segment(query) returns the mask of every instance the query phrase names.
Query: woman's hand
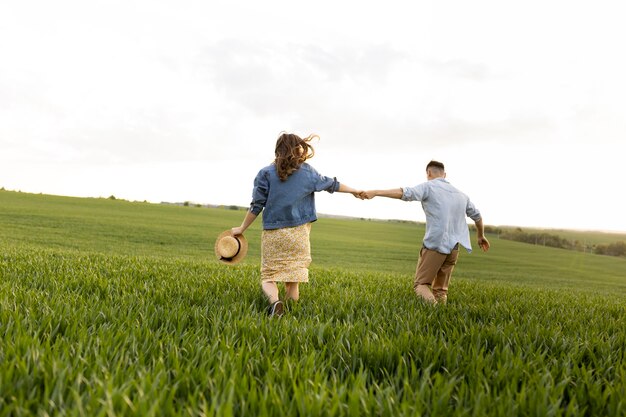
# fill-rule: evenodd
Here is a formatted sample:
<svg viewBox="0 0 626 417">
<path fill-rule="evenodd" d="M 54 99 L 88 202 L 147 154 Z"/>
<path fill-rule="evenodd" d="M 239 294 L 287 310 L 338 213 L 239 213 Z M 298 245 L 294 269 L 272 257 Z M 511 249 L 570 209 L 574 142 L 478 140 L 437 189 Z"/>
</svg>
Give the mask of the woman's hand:
<svg viewBox="0 0 626 417">
<path fill-rule="evenodd" d="M 243 235 L 243 234 L 247 229 L 255 220 L 258 216 L 250 211 L 248 211 L 240 227 L 233 227 L 231 230 L 232 236 L 236 236 Z"/>
<path fill-rule="evenodd" d="M 371 190 L 367 191 L 362 191 L 360 195 L 360 198 L 364 200 L 364 199 L 368 199 L 368 200 L 373 198 L 376 196 L 376 192 L 374 190 Z"/>
</svg>

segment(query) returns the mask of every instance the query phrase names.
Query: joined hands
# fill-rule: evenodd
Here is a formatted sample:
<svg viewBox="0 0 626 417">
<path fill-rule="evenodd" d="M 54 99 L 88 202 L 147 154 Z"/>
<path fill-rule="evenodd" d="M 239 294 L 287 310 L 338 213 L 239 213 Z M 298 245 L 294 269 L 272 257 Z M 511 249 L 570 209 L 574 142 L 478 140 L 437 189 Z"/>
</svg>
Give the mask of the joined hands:
<svg viewBox="0 0 626 417">
<path fill-rule="evenodd" d="M 377 195 L 372 191 L 357 190 L 352 193 L 355 197 L 360 199 L 363 200 L 367 199 L 368 200 L 373 198 Z"/>
</svg>

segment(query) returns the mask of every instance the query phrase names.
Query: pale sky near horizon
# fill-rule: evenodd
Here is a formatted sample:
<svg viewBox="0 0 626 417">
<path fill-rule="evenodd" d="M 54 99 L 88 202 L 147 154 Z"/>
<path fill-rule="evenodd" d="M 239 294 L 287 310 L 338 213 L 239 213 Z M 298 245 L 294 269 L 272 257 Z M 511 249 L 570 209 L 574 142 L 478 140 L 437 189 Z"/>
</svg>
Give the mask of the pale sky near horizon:
<svg viewBox="0 0 626 417">
<path fill-rule="evenodd" d="M 449 181 L 470 196 L 488 225 L 626 231 L 625 163 L 626 131 L 626 75 L 624 8 L 618 1 L 430 1 L 426 2 L 298 1 L 26 1 L 8 0 L 0 3 L 0 187 L 27 192 L 137 200 L 248 205 L 256 172 L 272 161 L 275 141 L 281 131 L 320 135 L 311 164 L 322 173 L 356 188 L 391 188 L 415 185 L 425 180 L 424 167 L 431 158 L 445 162 Z M 362 202 L 349 195 L 320 193 L 316 198 L 318 213 L 425 221 L 421 205 L 382 198 Z"/>
</svg>

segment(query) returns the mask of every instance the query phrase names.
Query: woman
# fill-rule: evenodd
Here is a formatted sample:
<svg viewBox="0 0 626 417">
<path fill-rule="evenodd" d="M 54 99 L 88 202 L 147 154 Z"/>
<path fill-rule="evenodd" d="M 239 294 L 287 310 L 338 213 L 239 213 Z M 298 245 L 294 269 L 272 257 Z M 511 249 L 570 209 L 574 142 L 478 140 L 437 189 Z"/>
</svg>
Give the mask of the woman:
<svg viewBox="0 0 626 417">
<path fill-rule="evenodd" d="M 261 249 L 262 256 L 261 267 L 262 289 L 269 301 L 268 315 L 273 316 L 282 316 L 285 307 L 279 297 L 277 282 L 285 282 L 285 299 L 294 301 L 299 299 L 299 283 L 308 281 L 308 267 L 311 263 L 310 238 L 311 223 L 317 220 L 314 197 L 314 193 L 319 191 L 351 193 L 356 197 L 361 192 L 338 182 L 335 178 L 323 177 L 311 166 L 305 162 L 314 156 L 314 150 L 309 141 L 319 136 L 311 135 L 303 139 L 294 134 L 282 133 L 276 142 L 274 163 L 261 169 L 255 179 L 251 206 L 240 227 L 231 228 L 233 236 L 242 235 L 263 210 L 263 227 Z"/>
</svg>

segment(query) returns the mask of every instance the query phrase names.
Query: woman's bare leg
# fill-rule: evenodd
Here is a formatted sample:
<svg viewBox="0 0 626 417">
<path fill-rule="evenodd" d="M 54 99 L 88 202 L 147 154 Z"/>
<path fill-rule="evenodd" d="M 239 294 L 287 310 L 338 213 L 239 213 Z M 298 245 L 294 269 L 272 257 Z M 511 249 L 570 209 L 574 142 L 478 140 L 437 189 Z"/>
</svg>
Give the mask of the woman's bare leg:
<svg viewBox="0 0 626 417">
<path fill-rule="evenodd" d="M 299 283 L 297 282 L 287 282 L 285 283 L 286 291 L 286 299 L 288 300 L 292 300 L 297 301 L 299 298 Z"/>
<path fill-rule="evenodd" d="M 262 282 L 262 289 L 265 294 L 267 297 L 270 304 L 271 304 L 279 300 L 279 293 L 278 288 L 275 282 L 273 281 L 264 281 L 266 282 Z"/>
</svg>

